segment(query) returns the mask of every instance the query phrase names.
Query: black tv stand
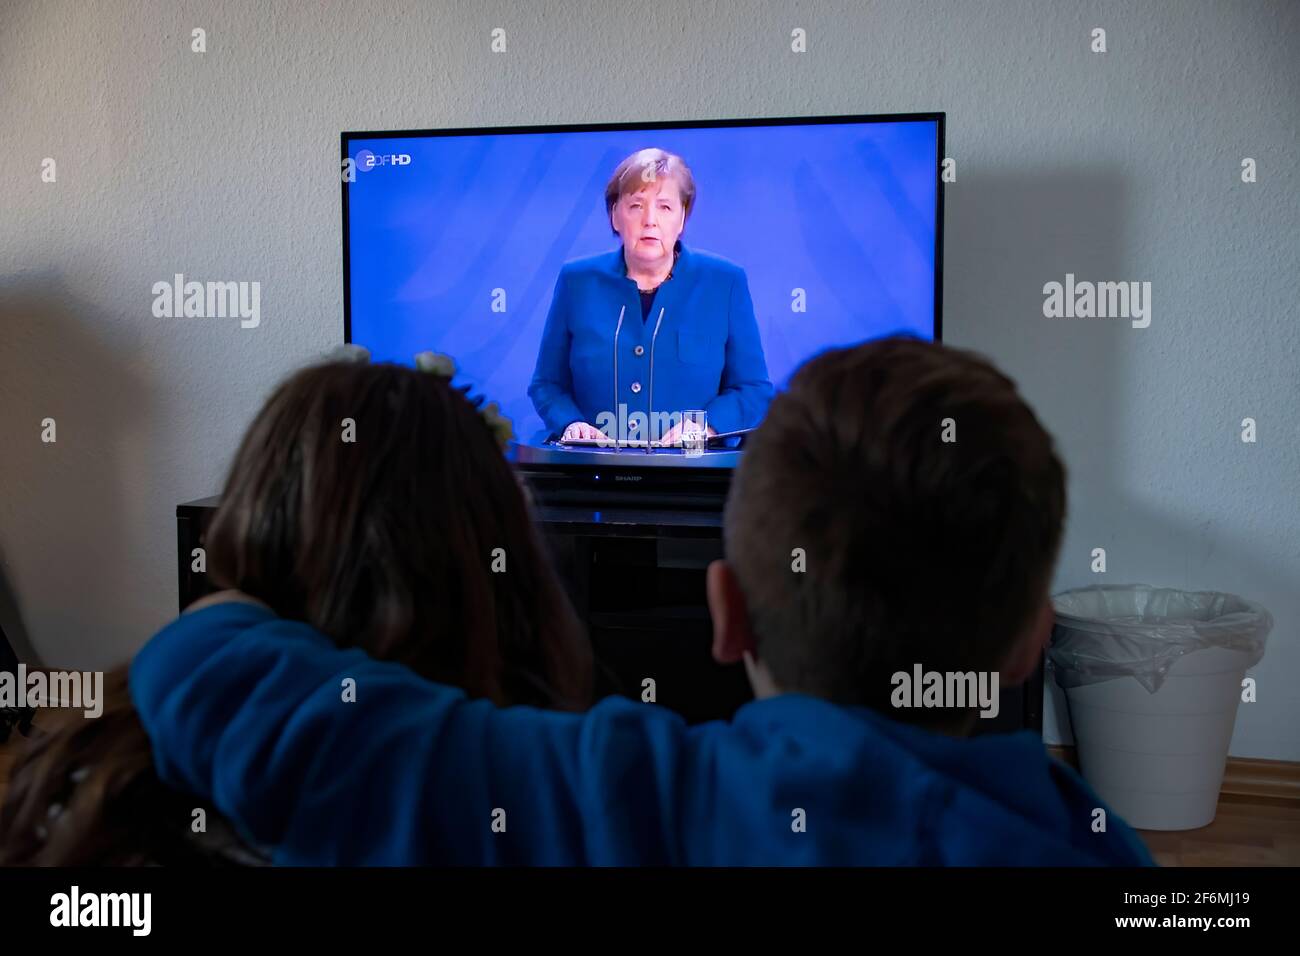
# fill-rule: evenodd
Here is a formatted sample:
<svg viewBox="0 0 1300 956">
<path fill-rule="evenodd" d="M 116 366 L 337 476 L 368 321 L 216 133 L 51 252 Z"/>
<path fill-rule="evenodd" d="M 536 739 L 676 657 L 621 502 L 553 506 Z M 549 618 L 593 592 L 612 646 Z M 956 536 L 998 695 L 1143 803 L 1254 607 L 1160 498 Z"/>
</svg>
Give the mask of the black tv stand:
<svg viewBox="0 0 1300 956">
<path fill-rule="evenodd" d="M 550 445 L 513 445 L 508 456 L 531 490 L 538 506 L 589 506 L 593 508 L 657 509 L 670 525 L 675 521 L 674 515 L 700 511 L 720 514 L 729 488 L 732 471 L 742 452 L 731 449 L 711 449 L 692 457 L 677 449 L 573 448 Z"/>
</svg>

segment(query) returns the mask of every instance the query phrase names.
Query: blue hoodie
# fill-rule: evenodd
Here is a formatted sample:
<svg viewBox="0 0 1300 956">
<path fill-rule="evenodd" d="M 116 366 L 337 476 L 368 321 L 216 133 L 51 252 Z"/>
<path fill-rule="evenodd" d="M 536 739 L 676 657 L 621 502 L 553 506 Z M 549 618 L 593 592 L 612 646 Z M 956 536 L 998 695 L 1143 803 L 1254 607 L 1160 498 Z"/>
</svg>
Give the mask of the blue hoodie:
<svg viewBox="0 0 1300 956">
<path fill-rule="evenodd" d="M 1093 809 L 1105 806 L 1073 771 L 1049 757 L 1038 735 L 1028 732 L 961 739 L 932 734 L 873 713 L 793 693 L 748 703 L 729 721 L 690 726 L 667 709 L 622 698 L 608 698 L 581 715 L 469 701 L 461 690 L 425 681 L 403 666 L 371 659 L 358 649 L 338 649 L 320 632 L 250 604 L 228 603 L 186 614 L 154 636 L 130 666 L 130 687 L 163 781 L 208 799 L 255 843 L 273 848 L 274 862 L 294 865 L 519 864 L 564 865 L 1150 865 L 1152 859 L 1135 833 L 1107 808 L 1106 832 L 1092 832 Z"/>
</svg>

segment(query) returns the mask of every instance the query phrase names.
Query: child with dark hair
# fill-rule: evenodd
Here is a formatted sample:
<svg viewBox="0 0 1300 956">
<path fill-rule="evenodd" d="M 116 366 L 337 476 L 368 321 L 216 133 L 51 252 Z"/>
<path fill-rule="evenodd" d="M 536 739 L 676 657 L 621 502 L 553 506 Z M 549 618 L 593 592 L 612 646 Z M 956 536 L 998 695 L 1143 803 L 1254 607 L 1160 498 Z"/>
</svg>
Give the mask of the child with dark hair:
<svg viewBox="0 0 1300 956">
<path fill-rule="evenodd" d="M 999 676 L 1002 687 L 1025 680 L 1035 669 L 1051 629 L 1050 585 L 1065 509 L 1064 471 L 1049 437 L 1008 379 L 970 352 L 896 338 L 829 352 L 807 363 L 773 404 L 736 473 L 725 516 L 726 560 L 709 567 L 708 591 L 717 660 L 744 661 L 757 697 L 728 721 L 692 726 L 660 707 L 612 697 L 582 716 L 495 705 L 340 644 L 339 635 L 239 601 L 207 607 L 168 626 L 136 657 L 130 686 L 167 783 L 205 795 L 286 863 L 1146 865 L 1152 860 L 1135 833 L 1111 812 L 1101 833 L 1092 828 L 1103 803 L 1073 771 L 1049 758 L 1037 733 L 964 736 L 975 717 L 969 698 L 932 709 L 898 706 L 896 675 L 929 671 Z M 341 703 L 337 688 L 345 677 L 356 681 L 356 703 Z M 346 601 L 346 592 L 317 595 L 319 601 Z"/>
<path fill-rule="evenodd" d="M 443 372 L 351 361 L 321 364 L 296 373 L 274 392 L 243 438 L 205 540 L 210 578 L 249 597 L 243 608 L 299 625 L 335 647 L 402 666 L 402 672 L 455 686 L 469 699 L 582 711 L 591 701 L 592 657 L 584 632 L 552 569 L 517 479 L 503 456 L 495 419 L 485 417 Z M 0 817 L 0 864 L 256 863 L 258 834 L 237 831 L 206 805 L 206 833 L 195 833 L 195 798 L 168 787 L 170 763 L 158 764 L 128 691 L 126 666 L 106 675 L 104 712 L 97 720 L 58 710 L 38 717 L 39 734 L 14 768 Z M 227 604 L 205 611 L 209 598 L 196 603 L 184 621 L 241 613 Z M 258 696 L 270 675 L 245 671 L 243 692 Z M 506 557 L 509 573 L 493 573 L 494 552 Z M 344 765 L 300 752 L 291 761 Z M 191 662 L 196 673 L 224 664 L 215 659 Z M 197 730 L 192 714 L 177 716 L 186 731 Z M 336 822 L 345 828 L 351 815 L 342 813 Z M 267 728 L 251 727 L 250 742 Z M 356 692 L 363 702 L 373 684 Z"/>
</svg>

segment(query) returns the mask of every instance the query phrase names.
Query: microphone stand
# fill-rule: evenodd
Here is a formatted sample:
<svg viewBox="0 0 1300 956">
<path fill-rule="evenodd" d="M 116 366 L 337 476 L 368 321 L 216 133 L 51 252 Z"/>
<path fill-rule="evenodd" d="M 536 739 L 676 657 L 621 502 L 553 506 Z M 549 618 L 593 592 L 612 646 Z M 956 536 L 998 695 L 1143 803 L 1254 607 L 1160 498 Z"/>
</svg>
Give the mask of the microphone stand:
<svg viewBox="0 0 1300 956">
<path fill-rule="evenodd" d="M 623 426 L 619 423 L 618 410 L 618 341 L 624 319 L 626 306 L 621 307 L 614 338 L 613 351 L 614 390 L 611 408 L 616 417 L 616 430 L 621 430 Z M 619 440 L 616 434 L 614 441 L 616 449 Z"/>
<path fill-rule="evenodd" d="M 652 336 L 649 378 L 648 406 L 649 410 L 647 432 L 650 431 L 649 424 L 654 422 L 653 400 L 655 345 L 662 320 L 666 309 L 662 306 Z M 652 453 L 651 440 L 647 434 L 646 454 Z"/>
</svg>

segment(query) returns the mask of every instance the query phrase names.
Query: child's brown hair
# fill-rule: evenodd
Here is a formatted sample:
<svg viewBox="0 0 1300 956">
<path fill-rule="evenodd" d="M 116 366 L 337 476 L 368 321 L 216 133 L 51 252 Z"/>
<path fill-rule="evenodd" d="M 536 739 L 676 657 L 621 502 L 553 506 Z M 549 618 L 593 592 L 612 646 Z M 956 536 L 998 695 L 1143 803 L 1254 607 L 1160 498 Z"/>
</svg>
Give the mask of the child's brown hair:
<svg viewBox="0 0 1300 956">
<path fill-rule="evenodd" d="M 1062 532 L 1065 509 L 1065 471 L 1049 436 L 1009 379 L 974 353 L 908 338 L 889 338 L 821 354 L 804 365 L 772 404 L 736 472 L 726 511 L 726 552 L 747 604 L 759 655 L 780 688 L 890 712 L 891 675 L 921 663 L 928 671 L 995 671 L 1046 599 Z"/>
</svg>

